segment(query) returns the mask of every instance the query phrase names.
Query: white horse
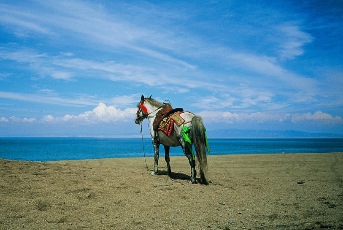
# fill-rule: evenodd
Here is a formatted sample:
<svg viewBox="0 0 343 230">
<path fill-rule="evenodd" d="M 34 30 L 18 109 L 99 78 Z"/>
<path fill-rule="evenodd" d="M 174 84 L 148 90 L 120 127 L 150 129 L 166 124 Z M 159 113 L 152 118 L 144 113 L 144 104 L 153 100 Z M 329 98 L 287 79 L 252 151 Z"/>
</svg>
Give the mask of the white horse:
<svg viewBox="0 0 343 230">
<path fill-rule="evenodd" d="M 167 165 L 168 175 L 171 176 L 170 160 L 169 155 L 170 146 L 174 147 L 181 146 L 185 155 L 188 159 L 191 167 L 191 174 L 190 183 L 196 183 L 195 157 L 193 152 L 192 143 L 195 147 L 197 160 L 199 163 L 200 175 L 201 183 L 208 184 L 207 173 L 207 159 L 205 146 L 209 152 L 206 132 L 201 117 L 188 112 L 179 113 L 184 121 L 180 126 L 175 121 L 173 129 L 169 136 L 160 130 L 156 132 L 153 128 L 153 125 L 157 112 L 161 110 L 163 106 L 163 104 L 151 98 L 152 97 L 146 98 L 142 95 L 141 100 L 137 105 L 138 108 L 135 123 L 138 124 L 142 121 L 147 118 L 150 124 L 150 132 L 154 149 L 154 168 L 153 175 L 158 173 L 159 148 L 160 144 L 163 144 L 165 149 L 165 158 Z"/>
</svg>

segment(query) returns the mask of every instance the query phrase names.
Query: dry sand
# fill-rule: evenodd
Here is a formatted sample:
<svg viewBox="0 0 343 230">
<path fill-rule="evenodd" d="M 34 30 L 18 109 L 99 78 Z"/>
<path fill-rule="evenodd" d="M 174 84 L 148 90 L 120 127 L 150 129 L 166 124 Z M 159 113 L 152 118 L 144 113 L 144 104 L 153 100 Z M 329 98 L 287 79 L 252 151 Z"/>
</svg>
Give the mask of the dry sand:
<svg viewBox="0 0 343 230">
<path fill-rule="evenodd" d="M 211 181 L 210 185 L 188 184 L 190 169 L 186 157 L 171 157 L 173 175 L 170 179 L 166 174 L 164 159 L 160 159 L 161 175 L 150 176 L 150 171 L 146 169 L 145 159 L 150 170 L 154 162 L 152 158 L 110 159 L 50 162 L 32 162 L 0 160 L 0 229 L 181 229 L 321 229 L 343 229 L 343 153 L 325 153 L 323 154 L 285 154 L 208 156 Z"/>
</svg>

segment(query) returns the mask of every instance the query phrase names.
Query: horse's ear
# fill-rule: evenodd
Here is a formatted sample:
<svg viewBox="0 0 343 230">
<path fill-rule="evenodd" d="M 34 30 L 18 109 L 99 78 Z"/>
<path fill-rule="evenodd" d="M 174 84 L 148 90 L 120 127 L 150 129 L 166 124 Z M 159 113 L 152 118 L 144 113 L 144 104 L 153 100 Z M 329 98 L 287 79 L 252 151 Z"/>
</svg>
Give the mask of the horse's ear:
<svg viewBox="0 0 343 230">
<path fill-rule="evenodd" d="M 144 102 L 144 95 L 141 96 L 141 101 Z"/>
</svg>

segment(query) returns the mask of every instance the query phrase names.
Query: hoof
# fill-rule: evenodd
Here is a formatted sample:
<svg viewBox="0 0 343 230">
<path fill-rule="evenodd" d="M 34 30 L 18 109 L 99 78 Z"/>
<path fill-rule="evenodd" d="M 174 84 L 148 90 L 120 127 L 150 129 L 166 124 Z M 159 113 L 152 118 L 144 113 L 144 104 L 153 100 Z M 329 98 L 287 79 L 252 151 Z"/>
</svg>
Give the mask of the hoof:
<svg viewBox="0 0 343 230">
<path fill-rule="evenodd" d="M 157 172 L 151 172 L 151 176 L 157 175 Z"/>
<path fill-rule="evenodd" d="M 195 178 L 191 178 L 190 182 L 188 183 L 192 184 L 196 184 L 196 179 Z"/>
</svg>

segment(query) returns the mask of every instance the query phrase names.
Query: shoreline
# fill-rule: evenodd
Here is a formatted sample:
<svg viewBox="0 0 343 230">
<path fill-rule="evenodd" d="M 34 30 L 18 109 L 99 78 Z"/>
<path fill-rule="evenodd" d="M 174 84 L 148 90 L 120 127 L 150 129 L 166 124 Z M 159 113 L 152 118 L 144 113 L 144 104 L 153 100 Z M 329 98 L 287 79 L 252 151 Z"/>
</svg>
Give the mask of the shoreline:
<svg viewBox="0 0 343 230">
<path fill-rule="evenodd" d="M 49 160 L 43 161 L 37 160 L 23 160 L 13 159 L 1 158 L 0 156 L 0 160 L 13 161 L 23 162 L 44 163 L 56 163 L 60 162 L 61 163 L 74 162 L 81 161 L 96 161 L 116 159 L 150 159 L 152 162 L 154 158 L 153 156 L 135 156 L 133 157 L 114 157 L 96 158 L 78 159 L 56 160 Z M 251 156 L 258 155 L 277 155 L 298 154 L 339 154 L 343 153 L 343 152 L 337 152 L 333 151 L 335 152 L 315 152 L 311 153 L 303 152 L 296 153 L 292 152 L 287 152 L 265 153 L 239 153 L 225 154 L 209 155 L 208 153 L 207 157 L 211 157 L 230 156 L 246 156 L 253 155 Z M 180 158 L 187 157 L 181 153 L 179 154 L 181 155 L 170 155 L 170 158 Z M 161 162 L 164 161 L 164 151 L 160 151 L 159 158 Z"/>
<path fill-rule="evenodd" d="M 343 139 L 343 135 L 337 134 L 331 134 L 337 136 L 324 136 L 326 135 L 320 136 L 276 136 L 276 137 L 272 135 L 270 136 L 236 136 L 216 137 L 208 137 L 208 139 L 294 139 L 292 138 L 297 139 L 301 138 L 306 139 Z M 113 139 L 142 139 L 142 135 L 132 135 L 126 136 L 124 135 L 112 136 L 71 136 L 65 135 L 67 136 L 0 136 L 0 138 L 86 138 Z M 149 134 L 145 134 L 143 135 L 144 139 L 151 139 L 151 135 Z"/>
<path fill-rule="evenodd" d="M 159 159 L 160 175 L 150 176 L 153 163 L 153 157 L 117 158 L 39 162 L 4 160 L 0 159 L 0 197 L 0 224 L 3 229 L 15 229 L 22 228 L 39 229 L 43 228 L 74 229 L 82 228 L 123 229 L 224 229 L 261 228 L 268 229 L 343 228 L 343 153 L 333 153 L 238 154 L 226 155 L 208 155 L 209 174 L 211 182 L 209 185 L 189 184 L 190 167 L 185 156 L 171 156 L 172 177 L 167 177 L 164 156 Z"/>
<path fill-rule="evenodd" d="M 116 158 L 149 157 L 153 157 L 154 150 L 150 139 L 146 139 L 142 144 L 142 139 L 103 139 L 91 138 L 87 139 L 83 138 L 64 138 L 58 139 L 40 138 L 16 139 L 4 140 L 0 141 L 0 157 L 4 159 L 39 161 L 77 160 L 86 159 Z M 245 154 L 267 154 L 290 153 L 296 153 L 300 152 L 307 153 L 343 152 L 343 139 L 293 139 L 279 139 L 275 138 L 271 139 L 248 139 L 210 139 L 209 143 L 211 151 L 210 155 Z M 184 156 L 182 149 L 180 147 L 170 148 L 170 156 Z M 163 148 L 161 150 L 161 157 L 164 153 Z"/>
</svg>

